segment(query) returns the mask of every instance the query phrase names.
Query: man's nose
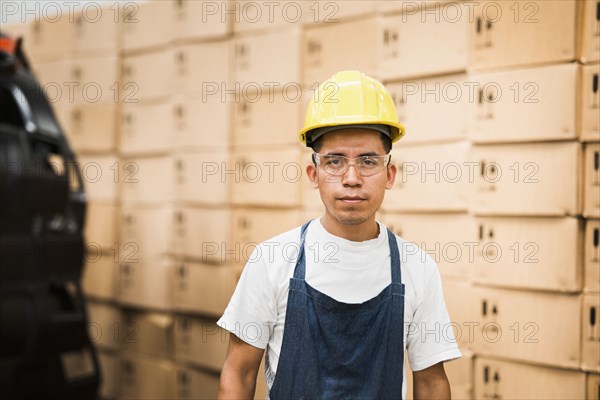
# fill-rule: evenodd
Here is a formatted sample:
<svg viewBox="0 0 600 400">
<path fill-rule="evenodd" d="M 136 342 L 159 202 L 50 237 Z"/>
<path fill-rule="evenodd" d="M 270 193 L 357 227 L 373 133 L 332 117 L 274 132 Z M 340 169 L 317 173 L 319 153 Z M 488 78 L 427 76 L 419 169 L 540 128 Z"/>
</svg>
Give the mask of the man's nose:
<svg viewBox="0 0 600 400">
<path fill-rule="evenodd" d="M 362 184 L 362 177 L 356 165 L 349 165 L 347 170 L 345 172 L 342 177 L 342 183 L 346 186 L 358 186 Z"/>
</svg>

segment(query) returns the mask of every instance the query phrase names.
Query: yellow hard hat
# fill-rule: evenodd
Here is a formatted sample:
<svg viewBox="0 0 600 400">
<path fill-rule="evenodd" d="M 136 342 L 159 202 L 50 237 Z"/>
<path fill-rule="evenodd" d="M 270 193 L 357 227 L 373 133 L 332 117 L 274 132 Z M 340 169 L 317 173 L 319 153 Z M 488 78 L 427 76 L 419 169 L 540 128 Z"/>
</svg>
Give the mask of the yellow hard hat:
<svg viewBox="0 0 600 400">
<path fill-rule="evenodd" d="M 347 126 L 367 127 L 384 133 L 390 136 L 392 143 L 398 141 L 405 134 L 405 128 L 397 119 L 397 114 L 392 97 L 383 85 L 378 81 L 358 71 L 341 71 L 321 84 L 310 100 L 307 107 L 304 126 L 299 133 L 300 141 L 308 146 L 316 139 L 315 135 L 319 136 L 332 130 L 343 128 Z"/>
</svg>

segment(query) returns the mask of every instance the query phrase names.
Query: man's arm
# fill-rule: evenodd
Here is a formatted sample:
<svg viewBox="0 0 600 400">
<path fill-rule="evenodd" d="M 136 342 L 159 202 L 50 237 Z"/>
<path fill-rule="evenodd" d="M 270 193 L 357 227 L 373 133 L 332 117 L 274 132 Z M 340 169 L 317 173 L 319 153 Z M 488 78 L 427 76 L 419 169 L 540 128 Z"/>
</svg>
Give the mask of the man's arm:
<svg viewBox="0 0 600 400">
<path fill-rule="evenodd" d="M 440 362 L 432 366 L 422 370 L 413 372 L 413 394 L 414 400 L 447 400 L 451 399 L 450 385 L 444 370 L 443 362 Z"/>
<path fill-rule="evenodd" d="M 218 399 L 254 399 L 257 376 L 264 350 L 255 347 L 246 343 L 231 332 L 227 355 L 220 376 L 220 386 L 218 395 Z"/>
</svg>

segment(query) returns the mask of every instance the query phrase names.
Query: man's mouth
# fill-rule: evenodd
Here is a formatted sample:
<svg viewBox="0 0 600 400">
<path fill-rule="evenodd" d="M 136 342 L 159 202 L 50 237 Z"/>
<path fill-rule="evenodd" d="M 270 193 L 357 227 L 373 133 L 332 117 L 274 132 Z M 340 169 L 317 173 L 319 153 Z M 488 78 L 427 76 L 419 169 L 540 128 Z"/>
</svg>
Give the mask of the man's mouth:
<svg viewBox="0 0 600 400">
<path fill-rule="evenodd" d="M 356 196 L 344 196 L 337 199 L 345 203 L 354 204 L 359 203 L 365 200 L 364 198 Z"/>
</svg>

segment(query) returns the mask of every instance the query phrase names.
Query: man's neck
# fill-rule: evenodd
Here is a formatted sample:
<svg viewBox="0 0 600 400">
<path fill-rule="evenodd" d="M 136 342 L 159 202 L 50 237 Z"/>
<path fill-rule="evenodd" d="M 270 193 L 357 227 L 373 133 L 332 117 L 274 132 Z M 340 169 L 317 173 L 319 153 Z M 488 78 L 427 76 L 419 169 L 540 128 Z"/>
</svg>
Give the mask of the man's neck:
<svg viewBox="0 0 600 400">
<path fill-rule="evenodd" d="M 361 224 L 353 225 L 346 225 L 341 223 L 331 216 L 326 214 L 320 218 L 320 221 L 325 230 L 329 233 L 347 240 L 358 242 L 374 239 L 379 236 L 379 225 L 375 220 L 374 216 Z"/>
</svg>

